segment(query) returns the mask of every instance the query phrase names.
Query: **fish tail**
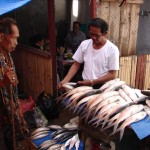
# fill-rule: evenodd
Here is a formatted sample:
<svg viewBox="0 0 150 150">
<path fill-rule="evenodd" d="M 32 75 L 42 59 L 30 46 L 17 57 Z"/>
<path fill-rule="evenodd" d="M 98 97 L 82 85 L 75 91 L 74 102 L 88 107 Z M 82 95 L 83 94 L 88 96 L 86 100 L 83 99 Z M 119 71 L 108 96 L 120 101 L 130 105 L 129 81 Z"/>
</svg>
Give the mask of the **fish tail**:
<svg viewBox="0 0 150 150">
<path fill-rule="evenodd" d="M 118 124 L 119 123 L 115 124 L 113 129 L 113 133 L 114 135 L 117 130 Z"/>
<path fill-rule="evenodd" d="M 122 138 L 124 133 L 124 128 L 122 128 L 116 131 L 118 132 L 120 130 L 120 142 Z"/>
</svg>

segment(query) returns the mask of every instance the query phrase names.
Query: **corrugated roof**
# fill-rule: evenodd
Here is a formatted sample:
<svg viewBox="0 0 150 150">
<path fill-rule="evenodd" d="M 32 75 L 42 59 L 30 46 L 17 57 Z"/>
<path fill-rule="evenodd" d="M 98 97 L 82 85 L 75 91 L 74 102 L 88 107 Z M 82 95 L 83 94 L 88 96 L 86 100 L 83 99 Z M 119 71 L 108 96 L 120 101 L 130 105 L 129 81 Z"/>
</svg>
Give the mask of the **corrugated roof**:
<svg viewBox="0 0 150 150">
<path fill-rule="evenodd" d="M 13 10 L 18 8 L 26 4 L 32 0 L 0 0 L 0 15 L 2 15 Z"/>
</svg>

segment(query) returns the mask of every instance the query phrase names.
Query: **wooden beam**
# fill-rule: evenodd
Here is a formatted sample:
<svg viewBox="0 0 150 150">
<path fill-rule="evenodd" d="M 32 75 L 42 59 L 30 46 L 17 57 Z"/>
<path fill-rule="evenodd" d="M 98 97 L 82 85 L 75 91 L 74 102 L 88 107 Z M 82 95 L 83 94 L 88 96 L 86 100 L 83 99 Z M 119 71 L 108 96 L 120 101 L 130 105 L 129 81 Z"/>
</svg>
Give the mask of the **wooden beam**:
<svg viewBox="0 0 150 150">
<path fill-rule="evenodd" d="M 48 4 L 48 13 L 49 29 L 49 36 L 50 46 L 50 50 L 52 58 L 52 76 L 53 82 L 52 80 L 53 84 L 52 82 L 53 92 L 53 96 L 56 96 L 57 91 L 56 87 L 57 83 L 56 66 L 56 51 L 55 36 L 55 13 L 54 4 L 54 0 L 47 0 Z M 49 80 L 48 82 L 50 82 Z"/>
<path fill-rule="evenodd" d="M 143 0 L 126 0 L 126 3 L 130 3 L 135 4 L 133 3 L 137 4 L 141 4 L 145 1 Z M 103 2 L 119 2 L 119 3 L 123 1 L 121 0 L 100 0 Z"/>
<path fill-rule="evenodd" d="M 91 12 L 90 10 L 91 14 L 90 13 L 91 17 L 91 18 L 95 18 L 96 16 L 96 0 L 91 0 L 90 6 L 91 8 Z"/>
</svg>

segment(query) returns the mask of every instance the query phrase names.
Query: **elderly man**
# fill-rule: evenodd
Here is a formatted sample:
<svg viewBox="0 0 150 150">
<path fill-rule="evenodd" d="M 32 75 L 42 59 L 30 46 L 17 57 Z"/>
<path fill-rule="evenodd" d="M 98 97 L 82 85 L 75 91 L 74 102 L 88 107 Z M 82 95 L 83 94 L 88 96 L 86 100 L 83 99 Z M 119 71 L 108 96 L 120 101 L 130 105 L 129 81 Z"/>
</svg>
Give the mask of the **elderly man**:
<svg viewBox="0 0 150 150">
<path fill-rule="evenodd" d="M 16 21 L 10 18 L 3 18 L 5 19 L 0 19 L 0 127 L 2 132 L 3 130 L 6 144 L 7 148 L 12 150 L 15 146 L 15 130 L 19 132 L 16 133 L 20 133 L 22 132 L 18 112 L 18 105 L 17 101 L 18 97 L 17 88 L 17 84 L 18 82 L 15 70 L 15 66 L 14 66 L 12 58 L 10 54 L 13 50 L 14 51 L 17 45 L 17 40 L 19 36 L 19 31 L 17 26 Z M 13 131 L 13 134 L 10 132 L 11 131 Z M 8 136 L 8 132 L 9 130 L 9 135 Z M 13 136 L 13 141 L 12 139 Z"/>
</svg>

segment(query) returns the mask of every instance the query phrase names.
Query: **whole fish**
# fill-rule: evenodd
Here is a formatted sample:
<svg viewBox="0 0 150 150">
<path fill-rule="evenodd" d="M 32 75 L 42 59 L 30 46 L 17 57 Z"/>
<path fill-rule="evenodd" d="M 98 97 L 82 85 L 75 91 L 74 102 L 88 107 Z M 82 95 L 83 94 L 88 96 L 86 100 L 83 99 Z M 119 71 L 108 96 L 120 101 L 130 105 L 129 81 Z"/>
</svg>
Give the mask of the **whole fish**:
<svg viewBox="0 0 150 150">
<path fill-rule="evenodd" d="M 117 81 L 120 81 L 120 79 L 118 78 L 111 80 L 107 82 L 102 86 L 100 88 L 101 91 L 103 91 L 109 87 L 111 85 Z"/>
<path fill-rule="evenodd" d="M 120 142 L 121 140 L 122 139 L 125 127 L 130 125 L 131 124 L 135 122 L 137 122 L 145 118 L 147 114 L 145 113 L 147 112 L 142 111 L 140 112 L 135 114 L 126 119 L 120 127 L 119 129 L 118 127 L 118 130 L 116 132 L 120 131 Z"/>
<path fill-rule="evenodd" d="M 123 84 L 126 84 L 125 81 L 116 81 L 116 82 L 108 87 L 104 92 L 110 91 L 114 91 L 121 87 Z"/>
<path fill-rule="evenodd" d="M 71 150 L 74 146 L 78 139 L 78 134 L 77 134 L 72 137 L 70 142 L 69 143 L 69 150 Z"/>
<path fill-rule="evenodd" d="M 40 132 L 45 131 L 49 131 L 51 130 L 47 127 L 41 127 L 39 128 L 38 128 L 31 132 L 31 136 L 32 136 L 37 133 Z"/>
<path fill-rule="evenodd" d="M 43 150 L 43 149 L 47 149 L 51 146 L 57 143 L 53 140 L 49 140 L 43 143 L 42 144 L 41 146 L 40 144 L 40 149 Z"/>
<path fill-rule="evenodd" d="M 36 140 L 44 137 L 49 135 L 49 133 L 44 133 L 42 134 L 41 134 L 30 139 L 35 140 Z"/>
<path fill-rule="evenodd" d="M 122 111 L 118 118 L 113 124 L 114 124 L 113 133 L 114 134 L 115 133 L 120 122 L 124 121 L 126 119 L 132 115 L 137 113 L 141 111 L 142 109 L 143 111 L 143 107 L 144 108 L 142 104 L 138 105 L 133 105 L 128 107 Z"/>
<path fill-rule="evenodd" d="M 130 103 L 132 103 L 133 102 L 129 96 L 125 93 L 125 90 L 124 92 L 121 88 L 119 91 L 120 96 L 125 100 Z"/>
<path fill-rule="evenodd" d="M 38 136 L 44 134 L 49 133 L 49 131 L 41 131 L 43 132 L 39 132 L 31 136 L 30 138 L 33 139 Z"/>
<path fill-rule="evenodd" d="M 137 96 L 132 88 L 131 88 L 125 84 L 126 85 L 122 85 L 122 87 L 123 91 L 127 94 L 132 101 L 135 102 L 138 97 Z"/>
<path fill-rule="evenodd" d="M 63 84 L 62 86 L 66 91 L 70 91 L 70 90 L 74 89 L 74 87 L 68 84 Z"/>
<path fill-rule="evenodd" d="M 93 89 L 93 87 L 89 86 L 82 86 L 75 88 L 68 93 L 65 97 L 66 98 L 78 92 L 89 90 Z"/>
<path fill-rule="evenodd" d="M 49 150 L 60 149 L 62 145 L 63 144 L 55 144 L 51 146 L 46 150 Z"/>
</svg>

